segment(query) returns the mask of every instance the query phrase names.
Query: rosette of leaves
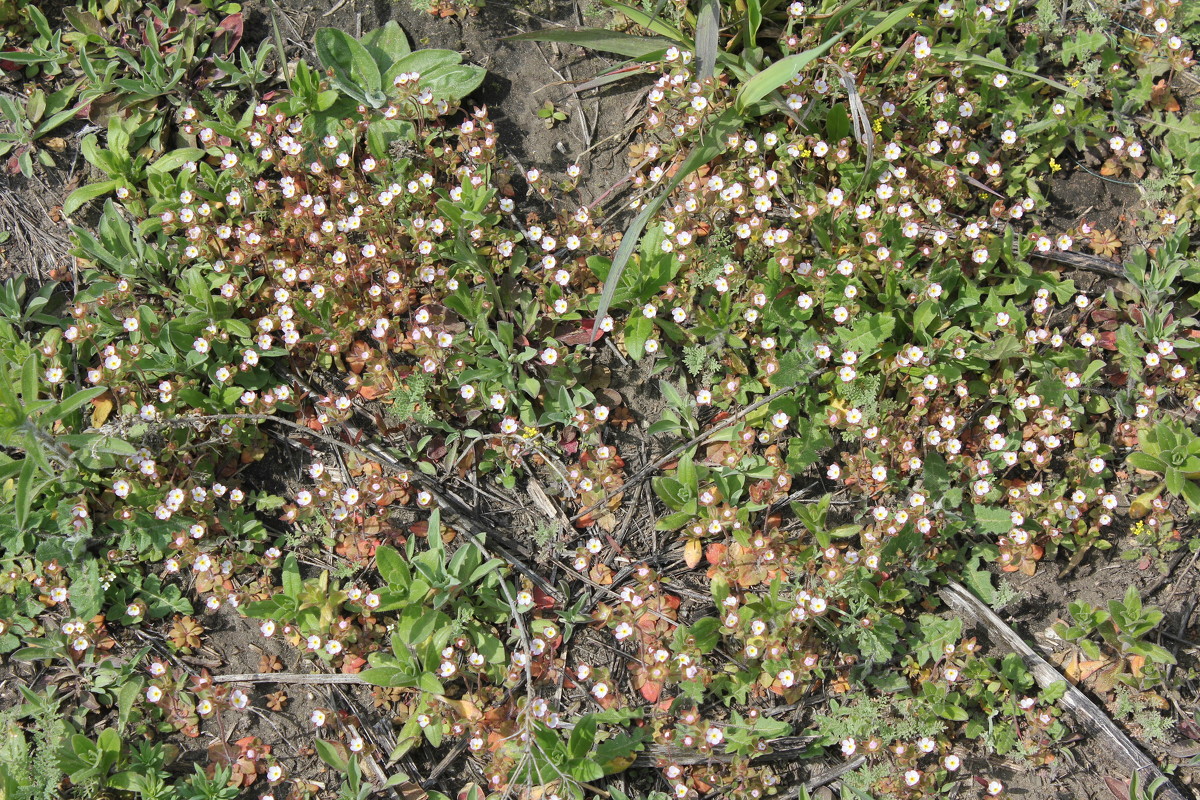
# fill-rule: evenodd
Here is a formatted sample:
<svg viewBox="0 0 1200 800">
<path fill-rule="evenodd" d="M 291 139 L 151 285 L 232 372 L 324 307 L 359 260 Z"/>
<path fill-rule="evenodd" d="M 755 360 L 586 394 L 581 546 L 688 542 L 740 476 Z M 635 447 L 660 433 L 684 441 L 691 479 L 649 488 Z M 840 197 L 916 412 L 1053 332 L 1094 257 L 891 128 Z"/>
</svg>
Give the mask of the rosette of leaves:
<svg viewBox="0 0 1200 800">
<path fill-rule="evenodd" d="M 1166 490 L 1185 499 L 1193 513 L 1200 513 L 1200 486 L 1195 481 L 1200 478 L 1200 438 L 1184 423 L 1174 420 L 1159 423 L 1138 433 L 1139 450 L 1128 455 L 1128 463 L 1139 471 L 1162 474 Z M 1151 491 L 1155 495 L 1162 490 L 1161 486 Z"/>
<path fill-rule="evenodd" d="M 333 28 L 324 28 L 317 31 L 315 39 L 316 52 L 323 66 L 333 72 L 329 82 L 343 95 L 369 107 L 378 109 L 386 106 L 396 78 L 403 74 L 418 73 L 418 90 L 429 90 L 435 100 L 457 103 L 478 87 L 487 71 L 480 67 L 462 64 L 461 55 L 453 51 L 441 49 L 429 49 L 412 52 L 402 28 L 392 20 L 383 26 L 356 39 L 343 31 Z"/>
</svg>

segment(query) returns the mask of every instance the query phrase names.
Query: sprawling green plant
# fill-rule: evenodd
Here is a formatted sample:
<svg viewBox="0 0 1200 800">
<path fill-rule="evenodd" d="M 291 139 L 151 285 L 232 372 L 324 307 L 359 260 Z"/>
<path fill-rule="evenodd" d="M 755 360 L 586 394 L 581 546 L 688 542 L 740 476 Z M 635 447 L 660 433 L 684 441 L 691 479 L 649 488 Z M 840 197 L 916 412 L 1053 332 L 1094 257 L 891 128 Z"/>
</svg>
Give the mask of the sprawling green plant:
<svg viewBox="0 0 1200 800">
<path fill-rule="evenodd" d="M 781 777 L 762 755 L 778 744 L 868 757 L 858 789 L 903 798 L 944 794 L 970 754 L 1050 761 L 1063 734 L 1052 690 L 1038 693 L 1019 658 L 987 658 L 959 621 L 939 614 L 931 588 L 956 575 L 993 592 L 983 560 L 1031 575 L 1062 549 L 1081 555 L 1110 546 L 1131 484 L 1116 462 L 1137 442 L 1128 461 L 1192 503 L 1198 400 L 1187 231 L 1165 212 L 1147 230 L 1163 243 L 1129 258 L 1129 286 L 1096 298 L 1046 263 L 1098 264 L 1074 252 L 1082 243 L 1112 255 L 1115 237 L 1083 220 L 1064 230 L 1044 221 L 1044 177 L 1085 147 L 1105 153 L 1104 177 L 1137 177 L 1164 140 L 1153 80 L 1184 63 L 1197 20 L 1167 2 L 1124 27 L 1131 36 L 1098 32 L 1095 8 L 1067 21 L 1017 4 L 678 2 L 654 10 L 610 3 L 630 31 L 549 31 L 532 37 L 608 50 L 634 60 L 599 80 L 651 74 L 623 206 L 638 213 L 618 246 L 606 236 L 605 203 L 580 204 L 544 172 L 510 176 L 487 109 L 456 109 L 484 75 L 452 51 L 413 50 L 394 22 L 359 38 L 322 28 L 314 66 L 298 61 L 274 95 L 262 91 L 266 51 L 232 66 L 236 21 L 164 33 L 146 58 L 126 59 L 104 135 L 86 139 L 84 154 L 107 178 L 72 195 L 67 211 L 106 197 L 97 229 L 74 228 L 82 279 L 64 317 L 49 314 L 54 293 L 3 292 L 0 490 L 28 524 L 60 535 L 7 534 L 0 646 L 95 687 L 94 706 L 118 705 L 118 727 L 193 735 L 250 706 L 250 693 L 156 658 L 134 677 L 108 663 L 109 626 L 163 621 L 172 652 L 195 654 L 211 626 L 200 614 L 234 606 L 330 669 L 363 676 L 400 728 L 391 758 L 459 742 L 484 776 L 465 796 L 518 791 L 579 798 L 649 753 L 674 795 L 755 798 L 777 792 Z M 60 762 L 75 787 L 214 800 L 264 781 L 282 793 L 285 761 L 251 738 L 218 748 L 219 769 L 168 788 L 157 753 L 129 750 L 112 729 L 72 738 Z M 1150 682 L 1169 661 L 1145 639 L 1162 617 L 1132 594 L 1104 609 L 1072 608 L 1081 649 L 1119 658 L 1122 680 Z M 323 761 L 346 775 L 344 797 L 363 797 L 370 745 L 354 717 L 320 707 L 309 711 Z M 537 534 L 476 525 L 452 488 L 465 475 L 478 498 L 525 483 L 542 519 Z M 638 420 L 595 346 L 659 379 L 661 419 Z M 274 444 L 285 438 L 304 460 L 285 488 L 248 492 L 242 477 Z M 92 7 L 83 46 L 122 48 L 131 5 Z M 1155 489 L 1133 505 L 1164 531 L 1174 518 Z M 647 448 L 630 472 L 626 430 L 641 420 Z M 571 647 L 585 628 L 608 656 L 590 662 Z M 649 536 L 628 536 L 644 502 L 660 517 Z M 811 716 L 773 717 L 830 698 Z M 189 41 L 201 63 L 180 75 Z M 504 545 L 512 569 L 483 549 Z"/>
<path fill-rule="evenodd" d="M 1200 477 L 1200 437 L 1195 434 L 1188 425 L 1178 420 L 1167 420 L 1140 431 L 1138 435 L 1139 450 L 1128 455 L 1127 462 L 1137 469 L 1163 476 L 1163 484 L 1170 493 L 1183 498 L 1194 513 L 1200 513 L 1200 486 L 1196 482 Z M 1155 494 L 1162 490 L 1159 486 Z"/>
</svg>

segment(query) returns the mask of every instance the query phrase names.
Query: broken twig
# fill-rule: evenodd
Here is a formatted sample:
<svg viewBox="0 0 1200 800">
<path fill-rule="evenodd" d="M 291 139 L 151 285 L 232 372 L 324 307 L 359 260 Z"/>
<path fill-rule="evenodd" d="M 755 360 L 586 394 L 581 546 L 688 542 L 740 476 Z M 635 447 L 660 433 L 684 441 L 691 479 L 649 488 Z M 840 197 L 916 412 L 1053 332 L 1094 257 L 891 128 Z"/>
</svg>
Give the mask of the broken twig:
<svg viewBox="0 0 1200 800">
<path fill-rule="evenodd" d="M 1169 782 L 1157 765 L 1090 699 L 1080 690 L 1066 681 L 1063 676 L 1020 637 L 1013 629 L 962 585 L 952 582 L 938 593 L 956 613 L 973 618 L 986 627 L 995 638 L 1021 657 L 1040 687 L 1045 688 L 1059 682 L 1066 682 L 1066 690 L 1060 702 L 1076 719 L 1082 727 L 1108 744 L 1108 750 L 1131 772 L 1148 781 L 1163 781 L 1160 797 L 1166 800 L 1186 800 L 1185 796 Z"/>
</svg>

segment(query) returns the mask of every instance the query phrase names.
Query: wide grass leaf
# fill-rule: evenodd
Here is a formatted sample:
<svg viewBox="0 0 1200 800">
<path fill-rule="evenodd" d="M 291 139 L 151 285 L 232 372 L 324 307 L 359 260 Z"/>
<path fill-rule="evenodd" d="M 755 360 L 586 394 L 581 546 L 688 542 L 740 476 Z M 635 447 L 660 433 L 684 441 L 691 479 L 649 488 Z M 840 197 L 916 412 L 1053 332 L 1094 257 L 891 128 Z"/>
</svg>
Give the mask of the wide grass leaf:
<svg viewBox="0 0 1200 800">
<path fill-rule="evenodd" d="M 698 64 L 698 77 L 702 82 L 714 76 L 719 46 L 720 10 L 720 0 L 703 0 L 697 19 L 696 40 L 696 57 Z"/>
<path fill-rule="evenodd" d="M 726 135 L 737 129 L 742 121 L 740 115 L 733 109 L 726 109 L 715 121 L 660 193 L 650 200 L 628 227 L 614 256 L 603 286 L 595 315 L 595 319 L 602 319 L 607 315 L 613 298 L 620 284 L 621 277 L 640 240 L 641 235 L 650 219 L 657 213 L 672 192 L 693 172 L 719 155 L 723 148 Z M 592 332 L 592 342 L 600 328 L 596 327 Z"/>
<path fill-rule="evenodd" d="M 810 63 L 823 55 L 849 31 L 846 29 L 814 48 L 782 58 L 758 73 L 739 88 L 735 106 L 743 111 L 785 85 L 795 77 Z"/>
</svg>

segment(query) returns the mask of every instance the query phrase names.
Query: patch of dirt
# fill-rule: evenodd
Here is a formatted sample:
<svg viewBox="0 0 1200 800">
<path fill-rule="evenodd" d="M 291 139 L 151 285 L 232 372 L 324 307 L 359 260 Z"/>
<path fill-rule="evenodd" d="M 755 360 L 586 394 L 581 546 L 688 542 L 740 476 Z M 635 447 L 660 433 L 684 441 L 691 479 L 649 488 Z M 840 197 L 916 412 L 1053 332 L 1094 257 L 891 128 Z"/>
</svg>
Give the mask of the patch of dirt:
<svg viewBox="0 0 1200 800">
<path fill-rule="evenodd" d="M 335 10 L 318 12 L 302 0 L 282 0 L 282 28 L 290 30 L 288 36 L 309 45 L 317 27 L 335 27 L 356 34 L 395 19 L 407 33 L 414 48 L 446 48 L 462 53 L 466 61 L 486 68 L 489 73 L 473 100 L 488 106 L 497 128 L 502 152 L 510 158 L 517 171 L 513 181 L 519 189 L 524 186 L 523 172 L 533 167 L 561 181 L 567 166 L 576 162 L 584 169 L 578 198 L 557 195 L 552 201 L 553 211 L 573 211 L 577 206 L 591 203 L 627 174 L 621 147 L 633 130 L 626 122 L 627 111 L 641 97 L 637 81 L 619 82 L 577 99 L 569 84 L 584 81 L 618 62 L 574 46 L 505 40 L 520 33 L 558 26 L 597 25 L 599 21 L 583 18 L 576 3 L 563 0 L 507 4 L 491 1 L 476 17 L 440 19 L 413 9 L 408 2 L 349 2 L 332 6 Z M 262 36 L 262 23 L 269 30 L 270 7 L 253 1 L 246 6 L 253 24 L 253 36 Z M 536 113 L 547 99 L 570 117 L 549 129 Z"/>
<path fill-rule="evenodd" d="M 69 229 L 60 212 L 63 200 L 78 185 L 83 169 L 89 166 L 79 157 L 76 139 L 65 139 L 68 148 L 56 158 L 58 169 L 46 169 L 38 165 L 33 179 L 27 179 L 21 174 L 9 174 L 0 163 L 0 235 L 7 233 L 8 237 L 0 245 L 0 281 L 16 274 L 24 274 L 39 280 L 49 279 L 53 270 L 55 275 L 69 275 L 71 268 Z"/>
<path fill-rule="evenodd" d="M 202 722 L 200 738 L 181 742 L 185 748 L 176 768 L 190 773 L 193 763 L 208 766 L 210 748 L 220 742 L 231 745 L 244 737 L 257 737 L 272 748 L 271 754 L 285 769 L 288 777 L 319 781 L 325 768 L 312 749 L 315 729 L 309 719 L 316 708 L 330 709 L 329 687 L 264 683 L 226 684 L 241 689 L 250 696 L 250 707 L 244 711 L 226 710 L 219 718 Z M 197 616 L 205 627 L 204 646 L 198 655 L 212 675 L 253 673 L 260 672 L 263 658 L 276 659 L 284 672 L 311 672 L 300 652 L 290 646 L 280 637 L 264 638 L 257 629 L 258 621 L 243 617 L 232 608 L 223 607 L 216 612 Z M 283 689 L 288 699 L 282 714 L 267 709 L 267 695 Z M 185 659 L 195 671 L 198 659 Z"/>
<path fill-rule="evenodd" d="M 1073 227 L 1086 220 L 1098 230 L 1112 230 L 1125 245 L 1118 253 L 1118 257 L 1124 257 L 1131 246 L 1137 244 L 1134 238 L 1134 225 L 1130 223 L 1136 220 L 1143 205 L 1142 196 L 1137 186 L 1124 181 L 1103 178 L 1081 167 L 1072 171 L 1062 173 L 1051 178 L 1046 196 L 1050 205 L 1046 211 L 1049 228 L 1055 232 Z M 1076 248 L 1081 252 L 1092 252 L 1081 242 Z"/>
</svg>

